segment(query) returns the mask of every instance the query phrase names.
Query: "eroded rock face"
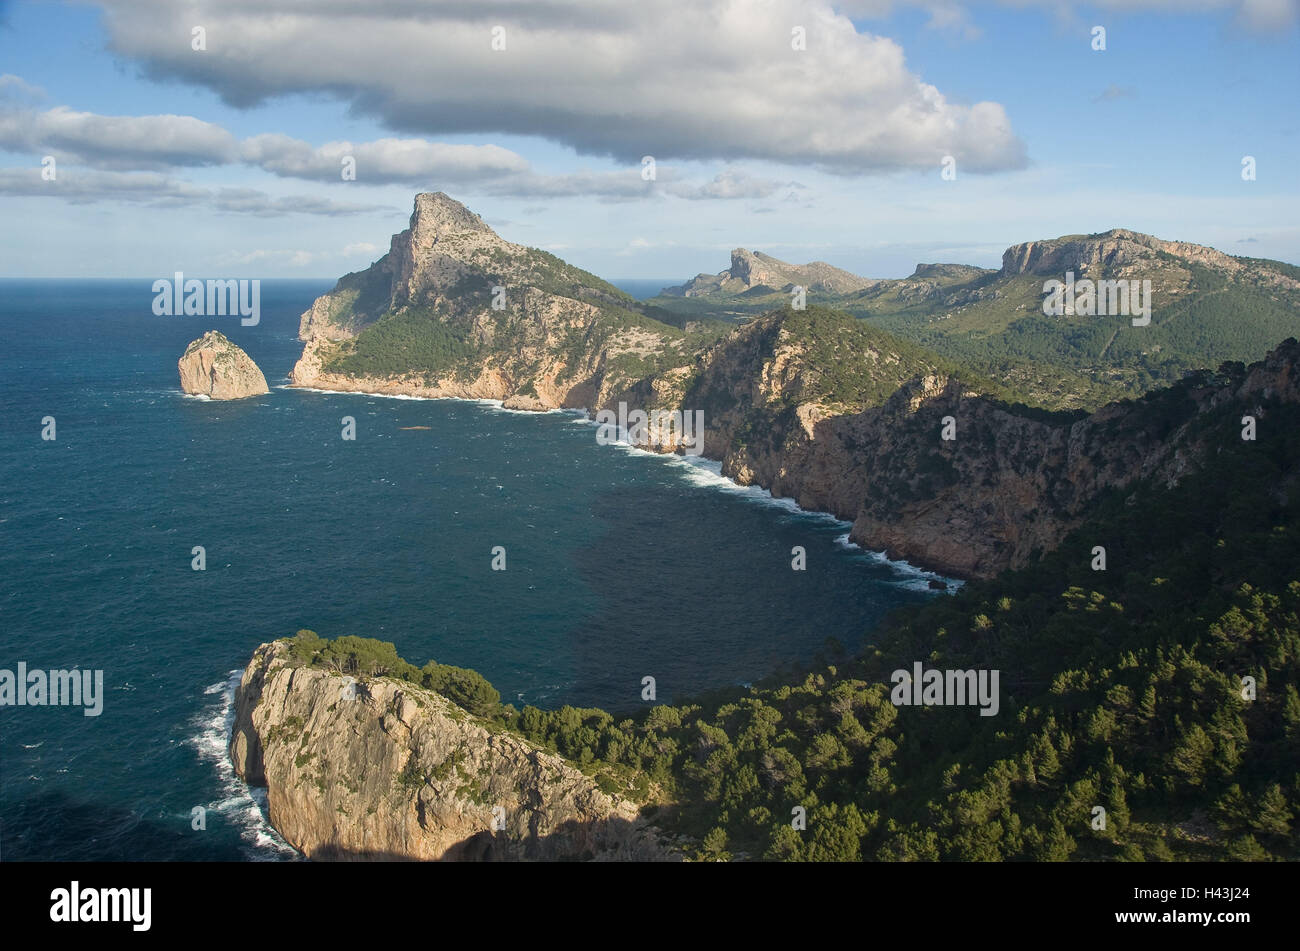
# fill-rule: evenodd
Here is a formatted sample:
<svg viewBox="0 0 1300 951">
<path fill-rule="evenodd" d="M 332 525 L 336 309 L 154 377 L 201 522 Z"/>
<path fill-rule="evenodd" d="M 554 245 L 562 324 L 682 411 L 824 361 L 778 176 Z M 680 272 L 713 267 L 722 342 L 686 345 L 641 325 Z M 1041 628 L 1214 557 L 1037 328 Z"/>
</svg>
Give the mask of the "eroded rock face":
<svg viewBox="0 0 1300 951">
<path fill-rule="evenodd" d="M 784 415 L 774 409 L 760 425 L 737 412 L 716 414 L 710 420 L 705 452 L 723 457 L 723 473 L 741 482 L 769 487 L 774 494 L 792 497 L 804 508 L 830 512 L 853 523 L 851 539 L 865 547 L 960 577 L 987 577 L 1032 563 L 1037 553 L 1055 550 L 1105 492 L 1148 478 L 1172 486 L 1213 454 L 1223 438 L 1239 438 L 1241 415 L 1267 420 L 1270 402 L 1300 403 L 1300 344 L 1289 339 L 1259 363 L 1154 394 L 1142 400 L 1111 403 L 1085 418 L 1017 412 L 945 376 L 921 376 L 905 384 L 881 406 L 846 414 L 824 414 L 808 404 Z M 730 356 L 721 352 L 707 371 L 727 382 Z M 1232 424 L 1222 431 L 1206 428 L 1207 415 L 1221 410 Z M 736 439 L 736 432 L 744 425 L 763 431 L 763 438 Z M 737 406 L 766 398 L 762 392 L 747 396 L 735 388 Z M 940 438 L 946 417 L 954 420 L 955 440 Z"/>
<path fill-rule="evenodd" d="M 186 394 L 207 396 L 215 400 L 238 399 L 270 393 L 264 375 L 248 355 L 218 331 L 214 330 L 191 342 L 178 362 L 181 387 Z"/>
<path fill-rule="evenodd" d="M 399 680 L 375 679 L 364 682 L 320 669 L 289 666 L 287 645 L 277 641 L 258 647 L 236 693 L 236 719 L 229 750 L 237 774 L 253 785 L 266 785 L 271 823 L 290 844 L 313 859 L 502 860 L 671 860 L 676 857 L 631 801 L 601 791 L 593 780 L 562 758 L 509 733 L 491 730 L 443 696 Z M 494 831 L 496 807 L 505 825 Z"/>
<path fill-rule="evenodd" d="M 1300 281 L 1270 269 L 1253 268 L 1249 260 L 1228 255 L 1215 249 L 1186 242 L 1166 241 L 1153 236 L 1125 229 L 1114 229 L 1098 235 L 1061 237 L 1057 239 L 1022 243 L 1005 249 L 1000 277 L 1031 273 L 1061 278 L 1065 272 L 1100 273 L 1119 278 L 1164 276 L 1172 291 L 1180 281 L 1167 275 L 1169 271 L 1182 271 L 1190 264 L 1203 266 L 1231 276 L 1250 269 L 1259 282 L 1293 290 L 1300 287 Z"/>
</svg>

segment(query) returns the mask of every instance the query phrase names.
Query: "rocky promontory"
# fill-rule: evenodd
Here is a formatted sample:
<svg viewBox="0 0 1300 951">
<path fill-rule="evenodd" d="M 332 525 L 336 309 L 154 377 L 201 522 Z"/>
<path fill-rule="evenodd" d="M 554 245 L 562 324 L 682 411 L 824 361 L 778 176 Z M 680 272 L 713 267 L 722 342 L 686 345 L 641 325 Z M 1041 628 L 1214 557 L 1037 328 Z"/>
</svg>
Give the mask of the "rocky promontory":
<svg viewBox="0 0 1300 951">
<path fill-rule="evenodd" d="M 214 400 L 231 400 L 270 393 L 263 373 L 246 353 L 218 331 L 212 330 L 190 343 L 178 363 L 181 387 L 186 394 L 206 396 Z"/>
<path fill-rule="evenodd" d="M 688 363 L 692 357 L 681 330 L 643 317 L 635 300 L 612 285 L 545 252 L 505 241 L 467 207 L 440 192 L 417 194 L 408 228 L 392 237 L 389 251 L 368 269 L 345 276 L 302 315 L 299 336 L 305 347 L 290 376 L 293 386 L 399 395 L 503 400 L 518 408 L 543 409 L 614 404 L 651 369 Z"/>
<path fill-rule="evenodd" d="M 563 758 L 476 717 L 442 695 L 403 680 L 381 677 L 359 678 L 295 662 L 287 641 L 260 645 L 246 669 L 236 693 L 236 717 L 229 751 L 237 774 L 251 785 L 266 786 L 270 822 L 292 846 L 314 860 L 670 860 L 673 855 L 633 802 L 599 788 L 596 781 Z"/>
</svg>

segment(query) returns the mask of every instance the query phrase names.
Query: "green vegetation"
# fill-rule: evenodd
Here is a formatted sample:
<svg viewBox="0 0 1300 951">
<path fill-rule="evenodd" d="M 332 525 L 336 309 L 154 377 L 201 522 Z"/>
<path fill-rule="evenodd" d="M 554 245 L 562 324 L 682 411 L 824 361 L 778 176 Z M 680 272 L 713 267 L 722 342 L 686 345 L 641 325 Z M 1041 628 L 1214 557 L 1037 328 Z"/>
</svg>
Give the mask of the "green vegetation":
<svg viewBox="0 0 1300 951">
<path fill-rule="evenodd" d="M 437 312 L 430 308 L 411 308 L 383 317 L 345 345 L 339 354 L 325 368 L 330 371 L 357 376 L 385 377 L 408 374 L 442 375 L 471 360 L 477 355 L 478 349 L 452 327 L 438 318 Z"/>
<path fill-rule="evenodd" d="M 1171 384 L 1193 368 L 1258 359 L 1271 344 L 1295 333 L 1300 313 L 1300 298 L 1195 265 L 1183 265 L 1191 286 L 1175 295 L 1154 282 L 1152 324 L 1134 328 L 1127 317 L 1047 317 L 1040 312 L 1042 275 L 1024 275 L 1003 281 L 999 298 L 982 300 L 951 311 L 932 305 L 894 312 L 843 305 L 871 322 L 1028 393 L 1044 405 L 1090 407 Z"/>
<path fill-rule="evenodd" d="M 296 665 L 316 667 L 363 679 L 388 677 L 409 682 L 441 694 L 476 716 L 489 716 L 499 713 L 500 694 L 481 675 L 474 671 L 430 661 L 422 668 L 418 668 L 399 657 L 394 644 L 370 638 L 345 636 L 330 640 L 322 638 L 313 631 L 304 629 L 288 640 L 291 662 Z"/>
<path fill-rule="evenodd" d="M 596 711 L 522 711 L 517 722 L 523 733 L 572 757 L 577 752 L 636 766 L 671 791 L 681 828 L 715 849 L 783 859 L 1136 859 L 1297 857 L 1294 825 L 1300 799 L 1300 522 L 1269 487 L 1293 483 L 1300 452 L 1300 412 L 1270 406 L 1268 443 L 1243 443 L 1231 407 L 1206 424 L 1224 447 L 1209 469 L 1172 491 L 1147 486 L 1133 500 L 1111 498 L 1094 520 L 1038 566 L 984 582 L 900 615 L 884 628 L 865 657 L 808 674 L 802 683 L 765 685 L 713 702 L 655 709 L 618 724 Z M 919 659 L 932 668 L 1001 670 L 1002 713 L 989 719 L 966 707 L 895 707 L 889 700 L 890 673 Z M 1110 571 L 1091 571 L 1091 545 L 1106 545 Z M 807 809 L 808 831 L 797 832 L 788 824 L 793 806 Z M 1241 677 L 1254 676 L 1259 693 L 1250 703 L 1241 698 Z M 1107 809 L 1107 829 L 1093 830 L 1093 807 Z"/>
<path fill-rule="evenodd" d="M 392 644 L 353 636 L 327 641 L 306 630 L 290 641 L 291 660 L 364 678 L 393 677 L 442 693 L 467 712 L 572 759 L 604 788 L 663 806 L 656 821 L 696 841 L 699 857 L 795 860 L 1296 859 L 1300 856 L 1300 525 L 1295 500 L 1300 469 L 1300 409 L 1271 402 L 1250 410 L 1263 421 L 1258 443 L 1239 438 L 1242 407 L 1230 401 L 1198 418 L 1188 439 L 1216 447 L 1203 470 L 1173 489 L 1144 482 L 1100 501 L 1082 527 L 1042 561 L 893 616 L 859 658 L 830 657 L 805 675 L 617 715 L 600 709 L 514 710 L 479 673 L 430 662 L 420 669 L 400 658 Z M 1151 326 L 1134 329 L 1126 318 L 1049 318 L 1040 313 L 1042 276 L 944 271 L 938 295 L 922 281 L 895 282 L 793 311 L 780 291 L 727 298 L 658 298 L 649 307 L 543 251 L 514 257 L 497 250 L 444 298 L 486 304 L 495 282 L 531 286 L 597 307 L 596 318 L 560 323 L 551 350 L 571 368 L 604 353 L 606 381 L 632 383 L 668 369 L 687 367 L 680 404 L 716 417 L 733 414 L 737 444 L 779 439 L 798 429 L 797 406 L 818 401 L 848 413 L 879 405 L 917 375 L 952 377 L 1023 415 L 1054 415 L 1163 387 L 1208 363 L 1239 383 L 1246 361 L 1295 330 L 1299 299 L 1268 273 L 1296 279 L 1300 269 L 1265 261 L 1232 276 L 1159 253 L 1152 259 L 1154 310 Z M 535 326 L 511 310 L 472 322 L 470 305 L 452 312 L 429 305 L 385 314 L 342 347 L 328 369 L 360 375 L 471 373 L 488 358 L 516 354 L 535 341 Z M 897 707 L 890 701 L 891 673 L 919 661 L 931 668 L 1000 671 L 1000 714 L 982 718 L 977 707 Z M 1186 420 L 1189 388 L 1213 377 L 1203 372 L 1143 399 L 1153 433 Z M 915 463 L 917 498 L 958 477 L 949 457 L 934 451 Z M 776 396 L 763 406 L 746 405 L 747 374 L 783 354 Z M 348 276 L 347 306 L 361 314 L 378 299 L 362 277 Z M 714 343 L 735 356 L 708 366 L 701 354 Z M 1099 544 L 1107 551 L 1108 571 L 1091 570 L 1091 552 Z M 790 827 L 795 807 L 806 810 L 807 829 Z M 740 316 L 753 324 L 718 343 Z M 1253 678 L 1255 696 L 1243 697 L 1243 678 Z M 1096 807 L 1105 809 L 1106 827 L 1095 827 Z"/>
<path fill-rule="evenodd" d="M 1081 411 L 1056 411 L 1032 405 L 1032 397 L 839 310 L 812 305 L 801 312 L 787 308 L 757 319 L 737 347 L 749 347 L 753 352 L 740 353 L 735 362 L 745 369 L 772 362 L 780 349 L 787 358 L 783 363 L 784 389 L 765 405 L 748 407 L 734 435 L 738 445 L 780 439 L 797 429 L 794 413 L 798 405 L 817 401 L 839 412 L 852 413 L 885 403 L 904 384 L 920 376 L 950 377 L 1019 415 L 1073 421 L 1083 415 Z M 706 372 L 695 375 L 681 403 L 704 411 L 713 420 L 742 408 L 733 391 L 739 381 Z"/>
<path fill-rule="evenodd" d="M 494 286 L 508 287 L 516 302 L 532 288 L 566 299 L 597 309 L 589 323 L 576 328 L 558 349 L 569 367 L 581 366 L 591 355 L 634 329 L 653 334 L 665 345 L 648 354 L 626 353 L 613 358 L 605 369 L 629 383 L 688 360 L 679 344 L 697 346 L 717 336 L 722 325 L 694 328 L 690 335 L 647 314 L 643 306 L 615 287 L 536 248 L 516 256 L 497 249 L 476 258 L 477 270 L 469 271 L 441 290 L 435 300 L 394 310 L 365 291 L 378 280 L 364 274 L 345 277 L 329 318 L 335 323 L 360 330 L 355 337 L 342 341 L 324 369 L 345 375 L 386 378 L 402 376 L 422 377 L 428 384 L 450 376 L 465 381 L 473 379 L 489 361 L 508 368 L 526 348 L 543 344 L 539 321 L 512 305 L 501 311 L 491 310 Z"/>
<path fill-rule="evenodd" d="M 1041 311 L 1043 282 L 1049 274 L 1019 274 L 1008 276 L 966 268 L 943 267 L 900 281 L 885 281 L 859 292 L 842 296 L 810 295 L 807 303 L 837 308 L 1007 387 L 1031 404 L 1054 409 L 1093 409 L 1118 398 L 1133 397 L 1176 381 L 1194 368 L 1258 359 L 1272 343 L 1295 334 L 1300 315 L 1300 292 L 1278 285 L 1277 277 L 1300 280 L 1300 268 L 1280 262 L 1239 257 L 1247 269 L 1230 274 L 1161 251 L 1152 251 L 1142 270 L 1152 281 L 1152 323 L 1145 327 L 1133 327 L 1128 317 L 1047 317 Z M 649 305 L 687 318 L 741 321 L 790 305 L 787 293 L 753 293 L 757 288 L 743 294 L 654 298 Z"/>
</svg>

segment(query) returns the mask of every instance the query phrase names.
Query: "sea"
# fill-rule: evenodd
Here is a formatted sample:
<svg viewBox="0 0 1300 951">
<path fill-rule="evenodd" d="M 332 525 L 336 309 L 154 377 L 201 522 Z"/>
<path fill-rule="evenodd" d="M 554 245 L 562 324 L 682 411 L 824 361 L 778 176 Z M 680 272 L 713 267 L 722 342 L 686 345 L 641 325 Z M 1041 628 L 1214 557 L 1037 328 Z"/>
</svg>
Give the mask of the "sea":
<svg viewBox="0 0 1300 951">
<path fill-rule="evenodd" d="M 102 713 L 92 717 L 71 706 L 0 706 L 0 860 L 294 860 L 297 854 L 268 825 L 263 794 L 235 778 L 226 753 L 238 675 L 257 645 L 307 627 L 326 637 L 352 634 L 389 640 L 414 665 L 432 660 L 478 670 L 516 707 L 600 706 L 618 713 L 642 708 L 643 677 L 654 677 L 658 702 L 674 702 L 812 664 L 836 643 L 853 652 L 890 610 L 934 596 L 927 573 L 849 544 L 848 524 L 722 477 L 718 463 L 597 444 L 595 424 L 580 411 L 525 414 L 487 401 L 433 400 L 289 389 L 286 378 L 300 350 L 298 317 L 331 281 L 262 281 L 260 322 L 244 327 L 238 317 L 155 317 L 149 280 L 3 280 L 0 297 L 0 669 L 103 671 Z M 238 402 L 214 402 L 180 393 L 176 362 L 189 341 L 218 328 L 259 363 L 272 392 Z M 805 551 L 806 570 L 792 570 L 795 547 Z M 355 420 L 355 440 L 344 440 L 345 416 Z"/>
</svg>

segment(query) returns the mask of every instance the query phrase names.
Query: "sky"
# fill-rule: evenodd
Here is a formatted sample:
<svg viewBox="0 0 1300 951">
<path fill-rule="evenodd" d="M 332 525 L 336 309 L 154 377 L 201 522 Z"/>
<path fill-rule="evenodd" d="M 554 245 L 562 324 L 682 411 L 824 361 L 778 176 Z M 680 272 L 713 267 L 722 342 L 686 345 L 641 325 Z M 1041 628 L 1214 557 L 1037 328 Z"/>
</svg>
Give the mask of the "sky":
<svg viewBox="0 0 1300 951">
<path fill-rule="evenodd" d="M 544 249 L 605 278 L 685 279 L 724 269 L 739 245 L 797 263 L 821 260 L 869 277 L 903 277 L 922 261 L 997 266 L 1009 244 L 1122 227 L 1244 255 L 1300 262 L 1300 0 L 847 0 L 90 0 L 71 2 L 0 2 L 0 277 L 334 278 L 370 265 L 407 222 L 416 192 L 444 191 L 478 213 L 507 240 Z"/>
</svg>

